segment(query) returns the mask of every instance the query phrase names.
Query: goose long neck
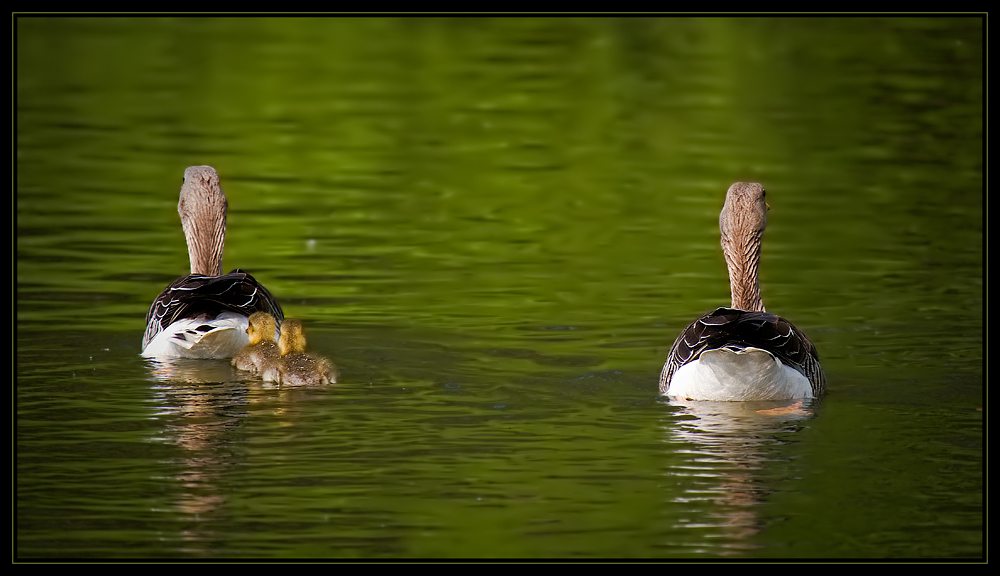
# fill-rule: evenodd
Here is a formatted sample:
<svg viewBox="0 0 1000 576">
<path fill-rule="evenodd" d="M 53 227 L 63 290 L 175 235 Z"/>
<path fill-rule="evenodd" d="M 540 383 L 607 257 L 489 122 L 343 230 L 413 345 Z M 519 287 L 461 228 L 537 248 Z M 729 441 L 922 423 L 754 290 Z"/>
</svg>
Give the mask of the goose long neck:
<svg viewBox="0 0 1000 576">
<path fill-rule="evenodd" d="M 750 311 L 765 311 L 760 295 L 758 275 L 762 238 L 766 226 L 768 205 L 764 200 L 765 192 L 759 184 L 736 183 L 732 185 L 727 193 L 727 198 L 719 219 L 721 234 L 721 245 L 727 264 L 731 286 L 732 308 Z"/>
<path fill-rule="evenodd" d="M 178 208 L 186 238 L 192 274 L 217 276 L 222 274 L 222 261 L 225 238 L 227 209 L 227 201 L 218 184 L 218 177 L 213 169 L 206 167 L 192 167 L 186 171 Z"/>
<path fill-rule="evenodd" d="M 758 277 L 758 270 L 761 248 L 762 231 L 728 237 L 724 232 L 722 238 L 722 245 L 727 263 L 731 288 L 732 308 L 750 311 L 765 311 L 760 292 Z"/>
<path fill-rule="evenodd" d="M 225 215 L 220 220 L 216 219 L 209 220 L 196 218 L 187 221 L 184 225 L 189 254 L 191 273 L 214 276 L 222 275 L 222 261 L 225 233 Z"/>
</svg>

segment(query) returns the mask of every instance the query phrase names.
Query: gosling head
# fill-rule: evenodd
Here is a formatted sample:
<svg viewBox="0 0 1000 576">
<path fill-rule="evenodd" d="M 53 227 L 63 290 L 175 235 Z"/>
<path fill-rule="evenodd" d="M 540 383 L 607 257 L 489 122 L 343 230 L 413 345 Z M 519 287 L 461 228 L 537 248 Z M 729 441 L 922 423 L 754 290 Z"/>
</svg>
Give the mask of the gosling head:
<svg viewBox="0 0 1000 576">
<path fill-rule="evenodd" d="M 302 324 L 299 320 L 291 319 L 285 319 L 281 325 L 281 332 L 278 343 L 280 351 L 282 356 L 295 352 L 304 352 L 306 347 L 306 340 L 302 328 Z"/>
<path fill-rule="evenodd" d="M 249 324 L 246 331 L 248 335 L 251 344 L 256 344 L 265 341 L 273 341 L 276 328 L 276 323 L 275 319 L 270 313 L 264 312 L 256 312 L 249 317 Z"/>
</svg>

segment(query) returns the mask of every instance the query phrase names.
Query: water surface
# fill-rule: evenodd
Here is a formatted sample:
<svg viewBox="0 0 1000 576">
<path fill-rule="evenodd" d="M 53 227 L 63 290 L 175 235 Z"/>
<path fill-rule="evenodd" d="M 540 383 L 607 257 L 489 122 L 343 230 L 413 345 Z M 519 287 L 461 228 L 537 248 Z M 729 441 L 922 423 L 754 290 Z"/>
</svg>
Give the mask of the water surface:
<svg viewBox="0 0 1000 576">
<path fill-rule="evenodd" d="M 983 558 L 983 20 L 976 18 L 41 18 L 16 18 L 16 553 L 18 558 L 815 558 Z M 217 168 L 230 205 L 224 267 L 248 269 L 280 299 L 287 316 L 303 318 L 311 348 L 334 359 L 342 377 L 334 388 L 282 391 L 242 377 L 222 362 L 150 363 L 139 356 L 145 314 L 155 294 L 189 267 L 176 207 L 183 169 L 197 163 Z M 831 394 L 800 406 L 667 402 L 657 397 L 657 378 L 670 343 L 691 318 L 730 301 L 717 221 L 726 189 L 734 181 L 763 182 L 771 205 L 760 276 L 766 308 L 795 322 L 817 344 Z"/>
</svg>

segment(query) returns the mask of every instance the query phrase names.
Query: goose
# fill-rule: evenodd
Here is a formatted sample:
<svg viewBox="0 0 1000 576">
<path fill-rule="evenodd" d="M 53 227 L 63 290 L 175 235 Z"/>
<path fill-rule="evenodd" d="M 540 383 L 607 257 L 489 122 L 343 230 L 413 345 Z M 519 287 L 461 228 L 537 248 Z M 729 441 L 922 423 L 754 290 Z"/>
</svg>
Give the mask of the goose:
<svg viewBox="0 0 1000 576">
<path fill-rule="evenodd" d="M 266 365 L 280 357 L 280 351 L 275 341 L 276 323 L 274 316 L 266 312 L 255 312 L 248 319 L 249 326 L 246 330 L 250 341 L 233 359 L 231 363 L 233 367 L 256 374 Z"/>
<path fill-rule="evenodd" d="M 790 322 L 766 311 L 761 299 L 757 274 L 761 249 L 761 242 L 770 206 L 765 202 L 765 191 L 760 183 L 734 183 L 727 191 L 725 203 L 720 215 L 721 245 L 727 263 L 731 288 L 731 305 L 707 313 L 696 319 L 680 333 L 670 349 L 659 379 L 659 393 L 673 399 L 723 401 L 780 400 L 818 397 L 826 391 L 826 381 L 814 343 Z"/>
<path fill-rule="evenodd" d="M 283 319 L 282 309 L 271 293 L 247 272 L 237 269 L 222 275 L 222 261 L 228 204 L 220 186 L 217 172 L 210 166 L 192 166 L 185 170 L 178 208 L 188 248 L 191 273 L 179 278 L 166 287 L 152 303 L 147 314 L 141 356 L 152 358 L 231 358 L 250 342 L 247 333 L 249 315 L 257 311 L 268 312 L 279 322 Z"/>
<path fill-rule="evenodd" d="M 336 372 L 332 363 L 325 358 L 305 353 L 306 341 L 300 320 L 290 319 L 282 321 L 278 343 L 281 357 L 267 364 L 262 372 L 263 380 L 267 382 L 276 382 L 283 385 L 299 386 L 317 384 L 328 384 L 336 382 Z"/>
</svg>

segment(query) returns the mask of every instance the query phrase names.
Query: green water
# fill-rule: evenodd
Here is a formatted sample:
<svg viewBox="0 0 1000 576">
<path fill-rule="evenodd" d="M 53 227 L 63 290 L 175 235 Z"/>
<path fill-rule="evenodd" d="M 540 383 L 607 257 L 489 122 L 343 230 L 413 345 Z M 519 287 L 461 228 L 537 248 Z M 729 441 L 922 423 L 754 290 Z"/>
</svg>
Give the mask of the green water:
<svg viewBox="0 0 1000 576">
<path fill-rule="evenodd" d="M 983 20 L 979 18 L 21 18 L 15 18 L 16 266 L 15 508 L 16 558 L 833 558 L 982 558 L 984 551 L 983 208 Z M 139 357 L 146 310 L 159 291 L 189 267 L 176 207 L 183 169 L 199 163 L 217 168 L 230 205 L 224 267 L 248 269 L 306 326 L 310 347 L 337 363 L 341 382 L 328 389 L 278 390 L 240 379 L 224 362 L 193 362 L 163 369 Z M 828 375 L 830 395 L 795 412 L 762 414 L 773 406 L 675 405 L 657 398 L 657 378 L 670 343 L 691 318 L 730 301 L 717 221 L 726 189 L 734 181 L 763 182 L 771 204 L 760 272 L 764 304 L 810 334 Z"/>
</svg>

